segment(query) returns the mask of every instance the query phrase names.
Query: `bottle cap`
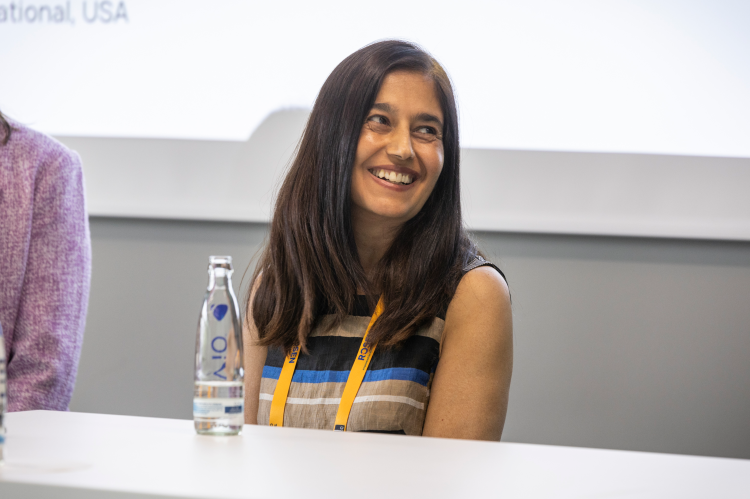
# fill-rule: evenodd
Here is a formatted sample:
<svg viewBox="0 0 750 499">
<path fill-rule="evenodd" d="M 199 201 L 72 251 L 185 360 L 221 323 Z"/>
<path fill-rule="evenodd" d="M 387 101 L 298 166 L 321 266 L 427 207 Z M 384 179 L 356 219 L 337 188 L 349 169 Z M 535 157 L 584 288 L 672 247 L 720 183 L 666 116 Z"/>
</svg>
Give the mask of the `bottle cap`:
<svg viewBox="0 0 750 499">
<path fill-rule="evenodd" d="M 209 266 L 213 268 L 224 268 L 229 270 L 233 270 L 232 261 L 232 256 L 209 256 Z"/>
</svg>

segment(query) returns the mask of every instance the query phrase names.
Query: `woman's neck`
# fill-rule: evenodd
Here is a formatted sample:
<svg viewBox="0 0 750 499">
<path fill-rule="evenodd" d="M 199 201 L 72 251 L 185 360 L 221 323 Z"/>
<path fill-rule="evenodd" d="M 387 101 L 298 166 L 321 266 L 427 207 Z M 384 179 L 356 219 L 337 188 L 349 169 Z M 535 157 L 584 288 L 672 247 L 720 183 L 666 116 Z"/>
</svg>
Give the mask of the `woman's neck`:
<svg viewBox="0 0 750 499">
<path fill-rule="evenodd" d="M 352 218 L 353 230 L 360 261 L 366 274 L 370 276 L 378 263 L 389 249 L 402 223 L 394 221 L 360 210 L 355 207 L 352 212 Z"/>
</svg>

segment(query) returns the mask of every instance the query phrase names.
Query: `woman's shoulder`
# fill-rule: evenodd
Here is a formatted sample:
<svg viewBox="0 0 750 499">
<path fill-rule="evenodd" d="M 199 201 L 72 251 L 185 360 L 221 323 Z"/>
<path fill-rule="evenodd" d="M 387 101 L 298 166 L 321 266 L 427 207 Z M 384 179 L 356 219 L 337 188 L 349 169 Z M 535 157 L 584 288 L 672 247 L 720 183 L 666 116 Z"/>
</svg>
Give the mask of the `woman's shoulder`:
<svg viewBox="0 0 750 499">
<path fill-rule="evenodd" d="M 447 311 L 448 313 L 454 308 L 465 309 L 472 304 L 496 305 L 506 301 L 510 305 L 510 293 L 505 275 L 499 267 L 477 254 L 463 269 L 463 273 Z"/>
<path fill-rule="evenodd" d="M 504 276 L 497 266 L 485 261 L 480 261 L 468 266 L 456 289 L 453 298 L 449 304 L 445 316 L 444 337 L 441 346 L 441 358 L 446 349 L 460 350 L 477 348 L 482 352 L 480 356 L 501 352 L 512 338 L 512 312 L 509 289 Z M 476 351 L 472 355 L 480 355 Z"/>
<path fill-rule="evenodd" d="M 0 147 L 0 159 L 9 166 L 23 167 L 31 169 L 54 168 L 62 170 L 80 170 L 81 166 L 80 156 L 57 140 L 50 136 L 10 119 L 8 121 L 11 127 L 11 134 L 8 142 Z"/>
<path fill-rule="evenodd" d="M 501 292 L 510 296 L 504 272 L 495 264 L 487 260 L 481 255 L 474 253 L 468 259 L 467 263 L 463 266 L 457 283 L 450 301 L 446 303 L 437 317 L 445 321 L 451 308 L 464 308 L 463 302 L 466 294 L 481 297 L 487 293 L 494 294 Z M 488 287 L 497 289 L 486 289 Z"/>
<path fill-rule="evenodd" d="M 503 271 L 497 266 L 493 263 L 486 260 L 483 256 L 477 254 L 463 267 L 462 271 L 464 276 L 471 271 L 478 268 L 485 267 L 485 270 L 480 272 L 488 272 L 490 268 L 495 270 L 494 271 L 500 275 L 507 285 L 507 279 Z"/>
</svg>

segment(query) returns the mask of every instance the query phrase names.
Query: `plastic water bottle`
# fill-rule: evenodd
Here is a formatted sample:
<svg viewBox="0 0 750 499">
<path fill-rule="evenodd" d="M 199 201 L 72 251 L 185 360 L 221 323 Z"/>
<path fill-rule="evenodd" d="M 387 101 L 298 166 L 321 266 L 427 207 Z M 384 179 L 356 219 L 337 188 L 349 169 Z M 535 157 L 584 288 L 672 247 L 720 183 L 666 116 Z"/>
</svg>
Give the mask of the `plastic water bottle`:
<svg viewBox="0 0 750 499">
<path fill-rule="evenodd" d="M 201 310 L 196 340 L 195 381 L 193 408 L 195 428 L 198 434 L 221 435 L 236 435 L 241 431 L 244 420 L 244 378 L 241 325 L 237 301 L 233 291 L 231 277 L 233 273 L 232 260 L 231 256 L 211 256 L 209 260 L 208 273 L 208 287 Z"/>
<path fill-rule="evenodd" d="M 2 327 L 0 324 L 0 465 L 2 465 L 4 461 L 4 449 L 5 435 L 4 420 L 7 404 L 6 364 L 4 340 L 2 331 Z"/>
</svg>

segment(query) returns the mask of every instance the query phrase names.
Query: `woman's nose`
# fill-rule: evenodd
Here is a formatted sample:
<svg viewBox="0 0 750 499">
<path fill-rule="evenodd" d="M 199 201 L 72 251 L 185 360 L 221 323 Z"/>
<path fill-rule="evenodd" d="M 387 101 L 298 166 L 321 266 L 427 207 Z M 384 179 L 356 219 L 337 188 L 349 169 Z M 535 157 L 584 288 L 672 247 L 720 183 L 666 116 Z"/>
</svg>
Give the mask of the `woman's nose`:
<svg viewBox="0 0 750 499">
<path fill-rule="evenodd" d="M 414 156 L 410 130 L 405 127 L 399 127 L 391 132 L 388 143 L 386 148 L 386 152 L 389 156 L 393 156 L 402 161 L 410 159 Z"/>
</svg>

